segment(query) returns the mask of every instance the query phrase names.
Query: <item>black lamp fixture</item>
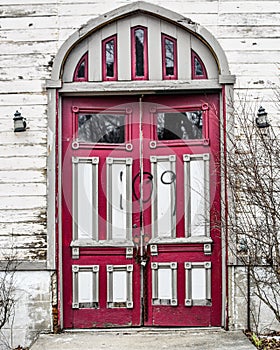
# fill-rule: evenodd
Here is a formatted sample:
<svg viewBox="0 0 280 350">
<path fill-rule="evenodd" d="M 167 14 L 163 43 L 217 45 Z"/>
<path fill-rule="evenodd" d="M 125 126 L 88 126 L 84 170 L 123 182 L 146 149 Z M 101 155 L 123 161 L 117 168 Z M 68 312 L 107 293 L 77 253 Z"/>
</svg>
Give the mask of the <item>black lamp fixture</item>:
<svg viewBox="0 0 280 350">
<path fill-rule="evenodd" d="M 14 132 L 21 132 L 26 131 L 26 119 L 22 116 L 20 112 L 16 111 L 13 118 L 14 122 Z"/>
<path fill-rule="evenodd" d="M 257 116 L 255 122 L 256 120 L 256 126 L 259 128 L 266 128 L 270 126 L 269 121 L 268 123 L 267 113 L 263 107 L 261 105 L 258 111 Z"/>
</svg>

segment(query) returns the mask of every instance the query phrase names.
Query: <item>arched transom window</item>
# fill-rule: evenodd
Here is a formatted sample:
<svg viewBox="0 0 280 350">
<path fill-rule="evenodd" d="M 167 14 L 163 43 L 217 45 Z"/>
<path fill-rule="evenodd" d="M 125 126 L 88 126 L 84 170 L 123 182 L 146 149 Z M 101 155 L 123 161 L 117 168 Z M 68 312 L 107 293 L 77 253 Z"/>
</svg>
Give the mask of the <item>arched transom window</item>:
<svg viewBox="0 0 280 350">
<path fill-rule="evenodd" d="M 93 32 L 73 48 L 68 56 L 64 66 L 63 77 L 63 82 L 99 82 L 139 80 L 174 80 L 217 79 L 219 74 L 217 64 L 209 48 L 195 35 L 184 28 L 148 14 L 133 14 L 128 17 L 120 19 Z"/>
</svg>

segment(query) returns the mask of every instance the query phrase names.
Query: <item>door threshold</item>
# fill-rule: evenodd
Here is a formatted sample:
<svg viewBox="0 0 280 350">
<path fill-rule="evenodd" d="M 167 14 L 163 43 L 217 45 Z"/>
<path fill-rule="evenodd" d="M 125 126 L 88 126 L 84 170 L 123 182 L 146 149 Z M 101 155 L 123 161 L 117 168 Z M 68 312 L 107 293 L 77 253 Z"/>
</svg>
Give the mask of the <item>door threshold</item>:
<svg viewBox="0 0 280 350">
<path fill-rule="evenodd" d="M 63 333 L 81 333 L 85 332 L 102 333 L 122 333 L 126 335 L 138 333 L 163 333 L 161 332 L 168 333 L 185 332 L 208 331 L 214 331 L 212 332 L 221 331 L 225 331 L 225 329 L 221 327 L 184 327 L 169 327 L 147 326 L 138 326 L 140 327 L 134 326 L 136 327 L 111 328 L 103 328 L 81 329 L 67 329 L 63 330 Z"/>
</svg>

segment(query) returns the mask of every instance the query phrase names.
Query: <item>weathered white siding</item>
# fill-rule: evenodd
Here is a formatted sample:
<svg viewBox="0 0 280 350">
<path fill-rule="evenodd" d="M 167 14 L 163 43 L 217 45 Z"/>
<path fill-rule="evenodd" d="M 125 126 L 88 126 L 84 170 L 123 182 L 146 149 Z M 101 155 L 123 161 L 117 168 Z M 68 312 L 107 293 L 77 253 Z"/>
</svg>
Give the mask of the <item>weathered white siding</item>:
<svg viewBox="0 0 280 350">
<path fill-rule="evenodd" d="M 46 79 L 50 78 L 53 60 L 59 48 L 70 35 L 89 20 L 113 9 L 134 2 L 130 0 L 6 0 L 0 0 L 0 248 L 0 253 L 10 253 L 7 249 L 12 247 L 21 259 L 31 261 L 45 261 L 47 257 L 47 189 L 46 168 L 48 152 L 47 145 L 47 134 L 48 128 Z M 236 75 L 236 99 L 244 95 L 249 102 L 263 105 L 271 116 L 278 112 L 273 101 L 275 97 L 273 89 L 279 82 L 280 52 L 280 1 L 178 0 L 154 0 L 151 2 L 179 13 L 206 27 L 218 40 L 225 51 L 230 65 L 231 73 Z M 17 109 L 27 118 L 28 130 L 23 133 L 13 133 L 13 115 Z M 41 304 L 44 317 L 51 319 L 49 285 L 39 285 L 46 299 Z M 33 324 L 30 320 L 30 330 L 48 329 L 50 322 Z M 26 306 L 30 314 L 39 306 L 31 302 Z M 17 328 L 26 328 L 26 319 Z M 22 345 L 27 345 L 28 341 L 23 339 Z"/>
<path fill-rule="evenodd" d="M 41 259 L 46 258 L 46 176 L 47 134 L 47 96 L 45 87 L 46 79 L 50 78 L 52 62 L 61 44 L 77 29 L 91 19 L 103 13 L 134 1 L 94 1 L 78 0 L 74 1 L 60 0 L 0 0 L 0 38 L 1 42 L 0 61 L 0 121 L 1 125 L 0 136 L 0 226 L 0 236 L 7 243 L 7 235 L 13 234 L 17 237 L 15 247 L 22 258 L 36 259 L 36 252 Z M 189 0 L 165 1 L 161 0 L 152 2 L 184 15 L 201 24 L 216 36 L 227 55 L 230 65 L 231 72 L 237 76 L 236 91 L 241 96 L 246 95 L 248 102 L 259 102 L 269 111 L 276 111 L 270 104 L 274 97 L 273 88 L 279 84 L 280 40 L 280 1 L 199 1 Z M 12 116 L 17 109 L 27 118 L 29 129 L 24 134 L 14 134 Z M 35 250 L 29 251 L 27 240 L 33 234 Z"/>
</svg>

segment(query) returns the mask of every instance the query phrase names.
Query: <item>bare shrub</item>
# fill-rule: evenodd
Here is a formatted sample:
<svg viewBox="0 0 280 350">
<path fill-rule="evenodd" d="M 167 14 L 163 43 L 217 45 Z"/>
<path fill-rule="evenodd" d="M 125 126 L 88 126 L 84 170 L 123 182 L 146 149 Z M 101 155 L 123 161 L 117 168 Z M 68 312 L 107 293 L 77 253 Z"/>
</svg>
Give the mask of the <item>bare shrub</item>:
<svg viewBox="0 0 280 350">
<path fill-rule="evenodd" d="M 280 151 L 279 126 L 271 125 L 266 128 L 259 128 L 256 124 L 257 109 L 252 108 L 245 100 L 233 109 L 234 122 L 232 131 L 227 135 L 228 141 L 224 172 L 227 179 L 228 196 L 227 227 L 231 254 L 236 258 L 236 263 L 247 267 L 250 288 L 252 293 L 260 299 L 273 313 L 277 321 L 280 322 Z"/>
</svg>

